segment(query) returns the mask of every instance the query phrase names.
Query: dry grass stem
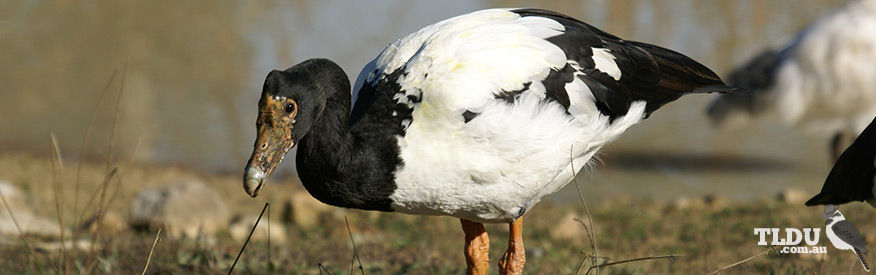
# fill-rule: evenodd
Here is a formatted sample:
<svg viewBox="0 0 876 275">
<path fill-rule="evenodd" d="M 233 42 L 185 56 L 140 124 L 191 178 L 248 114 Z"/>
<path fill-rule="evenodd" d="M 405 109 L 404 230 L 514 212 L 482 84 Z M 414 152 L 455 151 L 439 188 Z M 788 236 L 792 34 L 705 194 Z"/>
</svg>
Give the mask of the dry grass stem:
<svg viewBox="0 0 876 275">
<path fill-rule="evenodd" d="M 589 257 L 591 260 L 591 267 L 596 266 L 597 268 L 597 274 L 599 274 L 599 269 L 597 264 L 598 258 L 598 250 L 595 231 L 595 227 L 593 225 L 592 217 L 589 209 L 584 198 L 578 181 L 576 176 L 577 172 L 575 169 L 574 160 L 572 153 L 573 151 L 570 146 L 570 164 L 572 172 L 573 181 L 574 181 L 579 199 L 585 210 L 588 219 L 589 227 L 582 222 L 590 242 L 593 253 L 592 257 Z M 588 257 L 585 257 L 582 261 L 582 263 L 579 267 L 579 269 L 576 274 L 580 272 L 583 267 L 583 261 L 587 261 Z"/>
<path fill-rule="evenodd" d="M 351 258 L 351 261 L 350 274 L 353 274 L 353 268 L 354 260 L 358 262 L 360 272 L 364 275 L 364 269 L 360 259 L 358 253 L 355 243 L 353 239 L 351 231 L 347 217 L 345 215 L 345 221 L 348 233 L 351 243 L 353 247 L 353 258 Z"/>
<path fill-rule="evenodd" d="M 121 81 L 117 98 L 115 109 L 114 116 L 110 133 L 110 138 L 108 144 L 108 154 L 106 160 L 106 171 L 109 171 L 113 165 L 113 156 L 115 144 L 115 139 L 117 127 L 120 116 L 121 103 L 123 98 L 127 68 L 127 63 L 125 63 L 121 77 Z"/>
<path fill-rule="evenodd" d="M 238 262 L 242 254 L 250 240 L 261 219 L 264 215 L 270 204 L 269 202 L 265 202 L 265 204 L 261 212 L 251 230 L 247 238 L 244 243 L 240 249 L 238 254 L 235 259 L 228 271 L 227 274 L 231 274 L 232 273 L 234 268 Z"/>
<path fill-rule="evenodd" d="M 720 272 L 739 265 L 759 257 L 766 254 L 770 251 L 774 249 L 773 247 L 770 248 L 758 254 L 739 261 L 723 267 L 719 269 L 712 272 L 708 273 L 708 275 L 716 274 Z"/>
<path fill-rule="evenodd" d="M 92 245 L 89 251 L 88 262 L 89 264 L 86 273 L 89 273 L 96 263 L 94 260 L 94 256 L 95 248 L 98 244 L 99 238 L 99 234 L 102 222 L 102 218 L 104 213 L 103 208 L 98 204 L 98 212 L 95 221 L 96 228 L 92 234 L 91 239 Z M 101 202 L 105 194 L 106 187 L 117 173 L 118 172 L 117 168 L 113 168 L 105 177 L 101 185 Z"/>
<path fill-rule="evenodd" d="M 111 85 L 118 71 L 115 69 L 103 89 L 99 97 L 97 102 L 93 108 L 88 124 L 86 128 L 83 140 L 80 146 L 79 157 L 74 185 L 73 212 L 74 214 L 79 213 L 79 194 L 81 179 L 81 173 L 84 160 L 84 155 L 90 139 L 90 134 L 99 109 L 99 107 L 110 90 Z M 75 214 L 75 219 L 74 224 L 79 224 L 81 221 L 81 216 Z M 73 234 L 74 240 L 78 235 L 78 231 L 74 229 Z"/>
<path fill-rule="evenodd" d="M 156 247 L 157 243 L 160 239 L 160 234 L 162 230 L 163 229 L 159 227 L 152 245 L 147 258 L 146 263 L 142 272 L 141 275 L 145 275 L 147 271 L 151 261 L 155 247 Z"/>
<path fill-rule="evenodd" d="M 268 266 L 270 269 L 273 265 L 273 264 L 271 256 L 271 208 L 272 207 L 268 206 L 267 211 L 268 221 L 267 219 L 268 224 L 267 233 L 267 246 L 268 244 L 267 253 Z"/>
<path fill-rule="evenodd" d="M 60 231 L 60 235 L 61 241 L 59 245 L 61 246 L 61 256 L 59 260 L 59 272 L 69 273 L 69 268 L 67 258 L 66 240 L 63 216 L 61 209 L 63 203 L 60 195 L 64 194 L 62 178 L 63 164 L 60 150 L 54 133 L 51 133 L 50 147 L 53 184 L 53 191 L 56 214 Z"/>
<path fill-rule="evenodd" d="M 125 63 L 122 73 L 117 97 L 113 122 L 110 131 L 110 136 L 108 144 L 107 155 L 105 166 L 106 176 L 99 188 L 99 198 L 98 203 L 97 216 L 95 220 L 97 229 L 92 235 L 92 246 L 89 252 L 87 272 L 90 273 L 96 263 L 94 260 L 94 248 L 98 245 L 100 229 L 103 217 L 106 211 L 108 204 L 106 200 L 106 191 L 111 179 L 118 172 L 118 168 L 113 161 L 113 157 L 115 146 L 115 140 L 116 132 L 120 115 L 121 103 L 125 89 L 125 81 L 127 70 L 127 63 Z M 93 192 L 91 198 L 82 213 L 84 213 L 87 209 L 94 197 Z"/>
<path fill-rule="evenodd" d="M 585 274 L 589 274 L 591 270 L 595 268 L 598 269 L 607 266 L 629 263 L 633 262 L 651 260 L 663 259 L 674 258 L 682 255 L 665 255 L 663 256 L 652 256 L 636 258 L 617 261 L 606 263 L 601 264 L 589 267 L 587 272 Z"/>
<path fill-rule="evenodd" d="M 318 266 L 319 274 L 322 275 L 323 273 L 323 272 L 328 275 L 330 275 L 332 274 L 322 263 L 318 263 L 317 268 Z"/>
</svg>

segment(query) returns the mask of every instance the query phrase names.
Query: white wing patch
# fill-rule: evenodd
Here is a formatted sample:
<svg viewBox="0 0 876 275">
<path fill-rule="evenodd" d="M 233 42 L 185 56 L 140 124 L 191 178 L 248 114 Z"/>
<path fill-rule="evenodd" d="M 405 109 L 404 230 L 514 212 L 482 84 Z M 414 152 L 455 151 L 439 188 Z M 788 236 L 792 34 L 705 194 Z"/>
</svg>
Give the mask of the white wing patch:
<svg viewBox="0 0 876 275">
<path fill-rule="evenodd" d="M 596 100 L 589 88 L 579 77 L 586 75 L 585 73 L 581 72 L 581 68 L 579 63 L 573 60 L 568 60 L 567 62 L 575 71 L 573 81 L 566 84 L 564 88 L 570 100 L 570 105 L 567 112 L 576 117 L 583 115 L 600 113 L 594 104 Z"/>
<path fill-rule="evenodd" d="M 547 97 L 546 92 L 547 92 L 546 88 L 542 82 L 536 81 L 531 83 L 527 91 L 527 93 L 532 93 L 540 99 L 543 100 Z"/>
<path fill-rule="evenodd" d="M 596 69 L 607 74 L 617 81 L 621 80 L 621 71 L 617 65 L 615 61 L 616 57 L 612 55 L 609 49 L 601 48 L 597 48 L 593 47 L 595 48 L 591 48 L 593 53 L 592 58 L 595 64 Z"/>
</svg>

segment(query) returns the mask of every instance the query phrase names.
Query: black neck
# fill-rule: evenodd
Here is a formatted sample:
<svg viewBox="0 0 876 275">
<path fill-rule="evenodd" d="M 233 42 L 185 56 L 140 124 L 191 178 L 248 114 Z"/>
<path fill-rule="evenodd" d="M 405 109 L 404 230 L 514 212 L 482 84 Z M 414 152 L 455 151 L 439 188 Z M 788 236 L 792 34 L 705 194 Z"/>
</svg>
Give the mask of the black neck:
<svg viewBox="0 0 876 275">
<path fill-rule="evenodd" d="M 392 171 L 396 167 L 386 167 L 378 160 L 379 154 L 372 153 L 374 147 L 380 147 L 387 144 L 376 144 L 367 137 L 358 137 L 351 132 L 349 123 L 351 100 L 349 90 L 336 92 L 327 98 L 323 112 L 316 118 L 310 130 L 299 142 L 296 159 L 298 175 L 304 186 L 312 196 L 325 203 L 336 206 L 369 210 L 391 211 L 391 201 L 388 197 L 395 189 Z"/>
</svg>

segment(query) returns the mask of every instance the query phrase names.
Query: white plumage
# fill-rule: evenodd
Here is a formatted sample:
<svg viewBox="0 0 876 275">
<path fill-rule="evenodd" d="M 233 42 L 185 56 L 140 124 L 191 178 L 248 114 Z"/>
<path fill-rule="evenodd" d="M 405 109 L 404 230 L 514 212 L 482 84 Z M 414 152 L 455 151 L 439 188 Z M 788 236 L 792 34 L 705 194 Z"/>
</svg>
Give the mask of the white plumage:
<svg viewBox="0 0 876 275">
<path fill-rule="evenodd" d="M 780 70 L 780 81 L 777 89 L 779 98 L 800 98 L 803 108 L 795 106 L 790 102 L 784 105 L 779 99 L 779 107 L 787 122 L 794 122 L 837 118 L 845 120 L 845 126 L 859 134 L 876 114 L 876 1 L 868 0 L 852 3 L 832 15 L 818 21 L 806 32 L 793 56 L 793 61 Z"/>
<path fill-rule="evenodd" d="M 518 104 L 488 103 L 483 114 L 463 127 L 461 119 L 458 125 L 447 125 L 456 135 L 439 137 L 433 133 L 439 125 L 419 124 L 409 128 L 405 139 L 398 139 L 405 164 L 396 174 L 397 189 L 391 197 L 396 211 L 420 214 L 444 214 L 481 222 L 497 222 L 513 220 L 538 202 L 542 197 L 558 190 L 572 179 L 570 160 L 574 157 L 575 170 L 580 171 L 601 146 L 618 136 L 627 128 L 640 121 L 644 112 L 644 102 L 635 103 L 627 115 L 611 124 L 608 123 L 608 117 L 594 114 L 583 114 L 570 119 L 558 105 L 544 104 L 537 93 L 524 92 Z M 508 131 L 508 129 L 525 129 L 525 131 Z"/>
<path fill-rule="evenodd" d="M 391 197 L 396 211 L 418 214 L 443 214 L 480 222 L 504 222 L 511 221 L 536 204 L 542 197 L 558 190 L 573 178 L 569 162 L 573 158 L 576 171 L 586 164 L 601 146 L 617 137 L 644 116 L 645 102 L 634 103 L 627 115 L 610 124 L 608 117 L 599 113 L 590 90 L 579 78 L 565 86 L 570 98 L 569 117 L 560 105 L 544 101 L 545 89 L 541 83 L 552 69 L 562 68 L 568 63 L 577 68 L 577 62 L 567 59 L 562 49 L 544 39 L 564 33 L 564 27 L 556 21 L 541 17 L 524 17 L 504 9 L 491 9 L 459 16 L 434 24 L 391 44 L 364 71 L 380 68 L 359 81 L 373 81 L 402 67 L 407 74 L 397 81 L 405 92 L 394 97 L 400 104 L 410 104 L 409 95 L 423 98 L 413 113 L 413 123 L 398 140 L 404 165 L 396 174 L 397 189 Z M 621 72 L 609 50 L 594 48 L 593 58 L 597 69 L 606 73 L 616 80 L 621 79 Z M 523 89 L 525 83 L 531 83 L 514 105 L 494 100 L 496 95 L 505 91 Z M 467 110 L 481 114 L 474 120 L 466 124 L 460 114 Z"/>
<path fill-rule="evenodd" d="M 752 91 L 723 95 L 711 103 L 708 114 L 717 122 L 743 121 L 750 115 L 769 114 L 775 116 L 788 125 L 798 125 L 811 132 L 818 133 L 846 133 L 848 138 L 857 136 L 876 114 L 876 0 L 863 0 L 850 3 L 837 11 L 821 18 L 780 47 L 766 51 L 732 74 L 727 81 L 732 85 L 739 85 Z"/>
</svg>

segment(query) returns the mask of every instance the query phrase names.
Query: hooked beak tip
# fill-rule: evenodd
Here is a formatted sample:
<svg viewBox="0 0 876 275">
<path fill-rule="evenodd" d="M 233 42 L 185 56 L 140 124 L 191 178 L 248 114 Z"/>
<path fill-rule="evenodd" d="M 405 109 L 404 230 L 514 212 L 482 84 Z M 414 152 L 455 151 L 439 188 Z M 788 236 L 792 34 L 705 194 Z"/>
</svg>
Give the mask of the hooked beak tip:
<svg viewBox="0 0 876 275">
<path fill-rule="evenodd" d="M 247 193 L 252 197 L 257 197 L 265 178 L 265 173 L 260 169 L 253 167 L 247 169 L 244 179 L 244 188 Z"/>
</svg>

